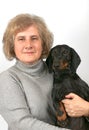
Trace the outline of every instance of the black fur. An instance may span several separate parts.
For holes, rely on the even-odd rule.
[[[76,72],[77,68],[79,65],[81,61],[80,57],[79,56],[75,50],[67,45],[58,45],[53,48],[52,48],[46,61],[46,62],[48,66],[50,74],[51,73],[53,73],[54,77],[54,85],[52,93],[53,105],[56,111],[57,115],[57,116],[61,117],[60,116],[65,113],[61,110],[61,105],[60,107],[59,102],[61,102],[61,100],[65,98],[65,95],[69,94],[71,92],[75,93],[86,100],[89,101],[89,87],[87,83],[80,78]],[[89,123],[86,119],[85,117],[73,118],[75,117],[69,117],[67,114],[67,118],[63,120],[56,120],[56,125],[58,125],[60,127],[68,128],[74,130],[88,130],[89,128]]]

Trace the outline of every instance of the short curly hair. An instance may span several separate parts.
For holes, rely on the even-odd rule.
[[[41,58],[43,58],[43,59],[47,57],[50,50],[52,46],[53,42],[53,33],[51,32],[50,31],[47,26],[45,22],[44,23],[44,19],[36,15],[27,14],[27,13],[25,14],[20,14],[11,19],[7,26],[7,27],[4,33],[2,43],[3,41],[3,50],[5,55],[8,60],[14,60],[12,59],[16,58],[16,56],[14,50],[14,38],[18,32],[20,32],[24,30],[30,26],[35,25],[37,27],[39,35],[40,35],[42,41],[43,49],[42,55]]]

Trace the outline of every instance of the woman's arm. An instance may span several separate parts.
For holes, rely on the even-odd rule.
[[[32,113],[31,115],[30,109],[27,104],[26,98],[22,89],[19,84],[17,84],[16,80],[8,74],[4,74],[0,75],[0,112],[1,114],[7,122],[9,127],[10,127],[11,130],[68,130],[63,128],[59,128],[44,122],[39,120],[35,118],[33,118]]]
[[[66,95],[66,100],[65,98],[62,102],[64,103],[65,107],[66,110],[69,116],[74,117],[84,116],[87,117],[89,116],[89,102],[86,101],[77,95],[73,93],[69,93],[71,94]]]

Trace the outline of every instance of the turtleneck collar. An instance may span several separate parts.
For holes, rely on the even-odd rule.
[[[41,77],[43,73],[44,75],[47,71],[47,67],[44,61],[43,60],[39,60],[39,61],[32,65],[28,64],[26,64],[18,60],[16,62],[16,66],[17,68],[25,73],[27,73],[32,76],[35,76],[40,77],[41,74]]]

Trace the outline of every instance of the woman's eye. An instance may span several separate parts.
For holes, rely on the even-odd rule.
[[[32,37],[32,40],[38,40],[38,38],[36,37]]]
[[[19,38],[18,41],[22,41],[26,39],[23,38]]]
[[[19,41],[24,41],[26,39],[23,37],[17,37],[16,40]]]

